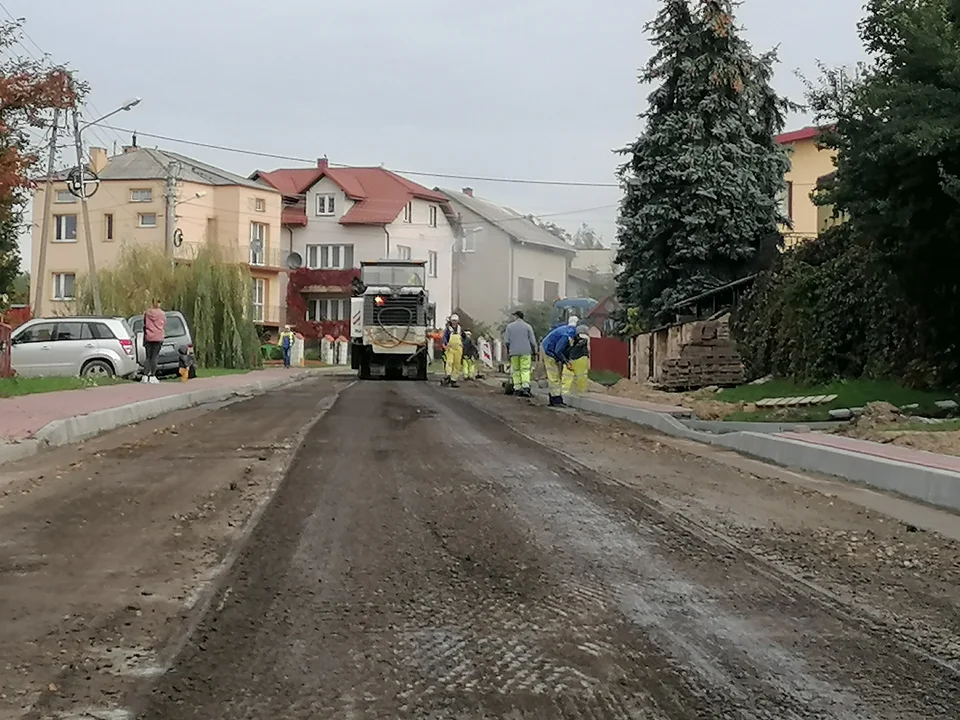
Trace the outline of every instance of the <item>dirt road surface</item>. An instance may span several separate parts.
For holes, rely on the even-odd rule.
[[[70,448],[64,448],[0,467],[0,718],[122,718],[125,699],[165,670],[195,612],[201,609],[210,580],[243,533],[250,518],[274,492],[305,430],[325,409],[348,380],[327,378],[297,383],[289,388],[212,410],[202,409],[180,412]]]
[[[960,572],[957,541],[894,518],[908,511],[952,534],[957,518],[877,497],[867,509],[842,490],[687,449],[618,423],[528,405],[478,388],[442,391],[430,384],[373,382],[352,385],[309,432],[281,487],[183,653],[136,710],[146,720],[350,718],[734,719],[903,720],[954,716],[960,704]]]

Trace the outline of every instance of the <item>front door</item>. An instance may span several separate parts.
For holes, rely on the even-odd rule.
[[[54,375],[53,337],[55,322],[34,324],[13,335],[13,342],[11,350],[11,357],[12,367],[18,375],[25,376]]]

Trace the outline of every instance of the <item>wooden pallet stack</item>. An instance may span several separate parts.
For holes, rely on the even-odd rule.
[[[742,384],[745,380],[743,364],[730,333],[727,323],[720,321],[703,321],[692,324],[690,339],[680,349],[679,357],[664,360],[658,385],[667,390],[688,390],[711,386],[732,386]]]

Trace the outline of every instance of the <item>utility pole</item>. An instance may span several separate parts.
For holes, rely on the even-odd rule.
[[[93,296],[95,314],[99,316],[103,314],[94,249],[84,171],[83,152],[79,120],[79,110],[75,108],[73,114],[73,121],[74,135],[77,158],[77,171],[79,179],[81,206],[88,262],[90,283]]]
[[[167,167],[166,184],[164,195],[166,204],[165,207],[165,252],[172,265],[174,261],[174,242],[176,227],[177,178],[175,171],[175,163],[171,162]]]
[[[53,176],[56,154],[58,127],[61,110],[55,107],[50,140],[46,180],[45,182],[43,215],[41,221],[41,233],[37,271],[35,279],[35,293],[33,309],[34,314],[39,313],[44,297],[44,286],[47,249],[49,239],[51,219],[50,215],[51,211],[53,195]]]

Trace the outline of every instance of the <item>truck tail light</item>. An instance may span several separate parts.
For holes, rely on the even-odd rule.
[[[127,355],[132,357],[134,354],[134,348],[133,341],[129,339],[121,339],[120,344],[123,349]]]

